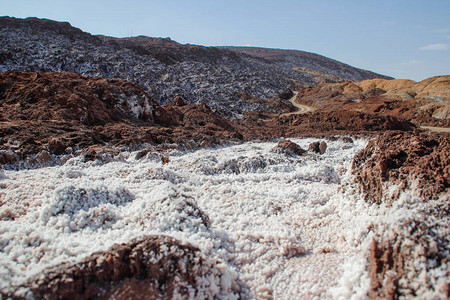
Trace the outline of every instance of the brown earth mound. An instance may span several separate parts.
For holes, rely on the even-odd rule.
[[[0,150],[12,150],[16,156],[3,153],[1,160],[10,157],[21,157],[47,150],[55,154],[65,153],[68,148],[75,150],[97,145],[128,145],[174,143],[184,144],[187,140],[195,145],[208,145],[221,143],[225,140],[239,140],[241,137],[231,123],[215,114],[206,105],[198,105],[173,106],[166,109],[160,106],[144,91],[131,83],[115,79],[88,78],[77,74],[67,73],[46,73],[6,72],[0,74]]]
[[[125,244],[116,245],[107,251],[95,253],[79,262],[75,263],[66,263],[46,269],[40,274],[30,279],[30,288],[34,297],[45,299],[172,299],[176,297],[187,298],[206,297],[202,293],[206,289],[213,294],[204,278],[213,278],[222,274],[213,271],[214,264],[202,257],[199,249],[190,245],[182,245],[178,241],[166,236],[146,236]]]
[[[30,73],[8,72],[1,75],[0,96],[3,101],[1,115],[2,121],[17,119],[39,122],[40,121],[76,121],[88,126],[101,125],[124,119],[132,120],[134,119],[141,120],[150,124],[154,124],[153,114],[158,105],[143,91],[131,83],[108,79],[88,79],[76,74],[66,73]]]
[[[286,122],[292,126],[302,127],[321,132],[331,131],[352,132],[377,131],[394,130],[411,130],[415,127],[408,121],[391,116],[385,116],[374,114],[351,111],[337,111],[335,112],[317,112],[310,114],[304,114],[287,117],[280,117],[279,120],[281,124]]]
[[[356,83],[365,91],[367,91],[376,88],[385,90],[387,95],[392,97],[397,96],[401,99],[424,98],[442,98],[450,101],[450,75],[446,76],[438,76],[429,78],[419,82],[415,82],[411,80],[399,79],[392,80],[380,79],[374,79],[366,80]]]
[[[316,108],[316,111],[323,112],[356,111],[371,114],[375,114],[383,116],[391,116],[407,120],[419,126],[427,126],[450,127],[450,76],[438,76],[416,83],[414,81],[397,79],[396,80],[374,79],[357,82],[327,83],[308,88],[303,89],[297,94],[296,102]]]
[[[450,183],[450,134],[422,133],[388,132],[369,142],[365,149],[355,156],[352,167],[354,174],[362,192],[370,203],[380,203],[384,201],[393,201],[397,199],[401,191],[411,188],[417,195],[425,200],[435,199],[443,193],[449,193]],[[398,187],[394,193],[386,195],[389,185],[397,185]]]
[[[377,78],[378,79],[373,79],[365,80],[358,82],[357,85],[362,88],[362,90],[366,91],[369,90],[376,88],[386,90],[390,90],[405,89],[409,88],[415,84],[416,84],[416,82],[412,80],[402,79],[395,79],[389,80]]]

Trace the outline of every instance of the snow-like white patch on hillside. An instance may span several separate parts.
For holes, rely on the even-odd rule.
[[[366,269],[366,256],[369,238],[368,229],[387,208],[370,206],[360,199],[356,192],[340,182],[350,176],[349,169],[353,156],[365,146],[366,140],[356,140],[354,144],[328,140],[328,149],[324,155],[291,156],[270,151],[276,143],[254,143],[188,152],[173,150],[167,153],[171,162],[164,165],[158,155],[151,153],[139,160],[135,160],[136,153],[122,153],[109,163],[85,162],[78,158],[69,159],[63,166],[4,172],[1,179],[0,236],[0,290],[19,285],[44,268],[65,261],[76,261],[96,251],[148,234],[164,234],[199,247],[204,255],[221,262],[223,277],[218,288],[223,293],[231,292],[232,281],[236,280],[244,298],[337,298],[364,297],[369,285]],[[306,149],[313,139],[292,140]]]

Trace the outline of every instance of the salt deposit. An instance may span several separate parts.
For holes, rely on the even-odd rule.
[[[221,262],[218,292],[222,298],[232,298],[232,286],[238,284],[242,298],[311,298],[364,298],[370,284],[366,269],[368,244],[371,239],[370,227],[384,220],[388,208],[366,204],[350,185],[340,185],[352,176],[349,171],[352,157],[366,145],[366,140],[356,140],[353,144],[336,141],[327,141],[328,147],[325,154],[289,155],[270,151],[276,143],[253,143],[187,152],[171,150],[164,154],[170,158],[164,165],[158,154],[150,153],[136,160],[136,153],[122,153],[110,162],[85,162],[79,158],[72,158],[63,165],[15,171],[6,169],[0,177],[2,206],[0,212],[0,290],[14,289],[45,268],[66,261],[77,261],[94,252],[147,234],[164,234],[200,248],[204,256]],[[305,149],[314,139],[292,140]]]

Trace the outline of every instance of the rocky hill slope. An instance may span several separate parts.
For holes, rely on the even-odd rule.
[[[175,97],[180,96],[188,103],[206,103],[223,116],[240,118],[243,112],[250,111],[273,112],[279,113],[291,109],[287,100],[291,91],[304,86],[310,86],[325,81],[339,82],[345,79],[356,80],[387,77],[355,68],[318,55],[304,53],[265,49],[264,58],[245,48],[223,48],[182,45],[168,39],[141,37],[118,39],[92,35],[73,27],[67,22],[63,23],[33,18],[21,19],[2,17],[0,21],[0,71],[14,70],[38,72],[72,72],[95,77],[116,78],[131,81],[147,92],[160,104],[166,104],[173,101]],[[274,58],[268,58],[273,53]]]

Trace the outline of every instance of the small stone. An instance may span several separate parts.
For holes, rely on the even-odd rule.
[[[306,150],[305,150],[295,143],[289,140],[282,140],[284,141],[279,141],[277,145],[272,149],[273,152],[289,154],[302,155],[306,153]]]
[[[11,150],[0,150],[0,164],[10,164],[16,162],[18,159],[18,155]]]
[[[173,104],[175,105],[173,106],[185,106],[186,104],[183,99],[182,97],[178,96],[175,99]]]
[[[53,153],[57,155],[60,155],[64,153],[66,149],[66,145],[61,141],[61,139],[54,138],[49,142],[48,146],[49,150]]]
[[[308,150],[315,153],[323,154],[325,153],[327,148],[327,144],[323,141],[321,142],[315,141],[317,142],[313,142],[309,145]]]
[[[84,154],[84,160],[87,161],[92,161],[97,159],[98,157],[98,156],[97,152],[93,149],[88,149]]]
[[[139,160],[148,154],[149,150],[143,150],[139,151],[135,156],[135,159],[138,160]]]
[[[36,157],[36,161],[40,163],[47,163],[51,161],[52,159],[52,158],[49,152],[45,150],[43,150],[37,154]]]
[[[343,143],[344,142],[353,144],[353,139],[350,137],[346,137],[348,136],[342,138]]]
[[[170,160],[168,156],[161,156],[161,160],[163,165],[164,165],[170,162]]]
[[[320,143],[319,148],[319,152],[320,154],[324,154],[325,153],[327,148],[327,144],[323,141],[321,142]]]
[[[320,143],[318,142],[313,142],[309,144],[308,150],[315,153],[319,153],[320,151],[320,147],[319,149]]]

